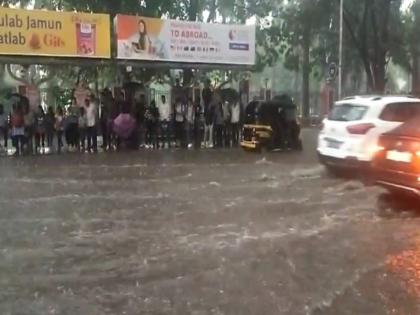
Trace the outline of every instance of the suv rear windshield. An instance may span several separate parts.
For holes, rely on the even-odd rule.
[[[338,121],[352,121],[361,120],[367,111],[368,107],[360,105],[352,104],[338,104],[333,107],[333,108],[328,118],[329,120]]]
[[[405,122],[416,116],[420,115],[420,103],[412,102],[406,103],[395,103],[389,104],[385,107],[380,116],[380,119],[387,121],[398,122]]]

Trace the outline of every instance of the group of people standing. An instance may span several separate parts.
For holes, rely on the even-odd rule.
[[[58,106],[55,110],[50,106],[45,110],[40,104],[36,109],[32,109],[27,101],[22,100],[13,104],[12,109],[10,113],[6,113],[4,106],[0,103],[0,140],[2,136],[4,149],[8,149],[8,140],[10,136],[16,155],[46,153],[47,149],[51,150],[55,147],[60,154],[64,145],[63,136],[65,138],[69,151],[75,151],[77,150],[94,152],[97,151],[97,135],[96,131],[97,119],[97,112],[94,98],[86,99],[83,107],[78,106],[74,98],[71,105],[66,109]],[[1,142],[0,149],[2,149]]]
[[[223,101],[220,94],[211,90],[210,85],[206,85],[202,92],[201,98],[196,96],[196,98],[189,97],[185,94],[179,93],[174,95],[174,101],[172,105],[166,103],[166,97],[162,95],[160,101],[160,106],[157,106],[155,100],[152,100],[148,106],[144,106],[145,98],[140,101],[140,108],[145,108],[144,113],[138,121],[144,121],[144,136],[145,148],[160,148],[173,146],[187,148],[217,148],[237,146],[240,142],[240,138],[242,111],[239,101],[233,98]]]
[[[177,147],[184,148],[217,148],[237,146],[240,141],[241,120],[242,114],[241,106],[237,98],[223,99],[218,92],[213,91],[208,81],[200,96],[195,95],[194,99],[182,89],[172,96],[173,104],[168,103],[166,95],[161,95],[156,99],[152,99],[147,103],[146,96],[142,93],[139,99],[130,101],[125,98],[124,92],[114,97],[109,89],[103,90],[98,100],[93,94],[85,100],[83,104],[78,104],[75,97],[68,107],[48,107],[45,111],[42,105],[33,110],[27,102],[16,102],[9,114],[5,112],[4,106],[0,104],[0,141],[2,137],[4,146],[7,149],[9,136],[16,150],[16,155],[44,153],[48,150],[62,152],[65,143],[68,151],[97,152],[98,148],[98,135],[102,136],[102,149],[107,150],[118,149],[124,141],[132,148],[144,147],[150,149]]]

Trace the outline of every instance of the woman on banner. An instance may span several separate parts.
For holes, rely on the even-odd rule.
[[[140,19],[138,23],[138,34],[135,35],[138,39],[132,42],[132,47],[135,53],[142,53],[151,54],[152,52],[152,42],[147,32],[147,27],[146,22],[142,19]]]
[[[126,48],[128,48],[129,56],[127,57],[132,57],[131,54],[149,55],[153,59],[156,57],[162,59],[168,59],[168,52],[165,46],[165,42],[159,39],[157,34],[155,34],[155,38],[153,39],[149,32],[147,23],[145,19],[140,19],[137,24],[138,29],[137,34],[134,34],[129,40],[130,44],[128,44]],[[160,20],[153,23],[162,23]],[[130,50],[130,46],[131,44],[131,53]]]

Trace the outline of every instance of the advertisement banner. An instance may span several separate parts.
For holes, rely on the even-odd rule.
[[[209,24],[194,22],[188,22],[172,20],[165,20],[133,16],[117,15],[115,19],[115,29],[118,42],[118,48],[117,59],[147,60],[177,62],[251,65],[255,65],[255,26],[219,24]]]
[[[0,54],[5,55],[26,55],[68,57],[103,58],[110,58],[110,19],[109,15],[103,14],[91,14],[71,12],[62,12],[38,10],[22,10],[0,7]]]

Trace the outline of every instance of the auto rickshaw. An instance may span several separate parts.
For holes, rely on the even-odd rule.
[[[243,126],[241,146],[245,149],[259,152],[264,148],[270,151],[275,150],[294,150],[298,151],[302,150],[302,142],[300,136],[300,126],[297,120],[297,107],[289,96],[284,95],[275,97],[269,101],[253,101],[246,107],[245,114],[245,125]]]

